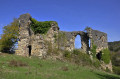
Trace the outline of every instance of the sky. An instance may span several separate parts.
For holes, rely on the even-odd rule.
[[[108,34],[108,40],[109,42],[114,41],[119,41],[120,39],[120,0],[0,0],[0,34],[2,34],[3,26],[4,26],[11,23],[13,20],[13,18],[17,18],[22,14],[28,13],[32,15],[31,16],[39,21],[57,21],[60,28],[60,30],[67,31],[82,31],[84,30],[86,26],[88,26],[96,30],[99,30]],[[75,41],[79,41],[80,39],[79,37],[75,38],[78,39]]]

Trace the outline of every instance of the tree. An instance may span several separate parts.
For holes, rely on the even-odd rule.
[[[0,50],[1,52],[10,53],[12,51],[13,51],[14,46],[15,44],[18,40],[18,35],[19,35],[18,31],[18,27],[19,25],[17,19],[13,19],[15,20],[9,25],[3,27],[3,34],[1,35],[0,44]]]

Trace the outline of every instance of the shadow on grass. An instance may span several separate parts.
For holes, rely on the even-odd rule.
[[[106,74],[102,74],[96,73],[99,78],[102,79],[120,79],[120,77],[112,75]]]

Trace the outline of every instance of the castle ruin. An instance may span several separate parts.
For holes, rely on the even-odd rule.
[[[51,24],[51,28],[48,30],[46,34],[35,34],[30,27],[31,22],[31,18],[33,18],[29,15],[31,14],[24,14],[22,15],[18,18],[19,22],[19,33],[18,50],[16,52],[17,55],[28,56],[45,56],[47,53],[47,51],[49,47],[48,45],[51,44],[52,48],[52,49],[57,48],[61,49],[62,50],[66,50],[71,51],[75,49],[75,39],[77,35],[80,35],[81,39],[81,45],[82,45],[81,49],[85,52],[87,53],[91,48],[92,48],[93,44],[97,46],[96,52],[98,53],[102,50],[108,48],[107,38],[107,34],[96,30],[90,29],[92,28],[88,28],[87,27],[86,32],[82,31],[74,31],[72,32],[60,31],[57,23],[56,22],[52,22]]]

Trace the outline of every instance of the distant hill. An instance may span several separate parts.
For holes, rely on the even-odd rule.
[[[111,52],[112,51],[116,52],[120,51],[120,41],[116,41],[112,42],[108,42],[108,46]]]

